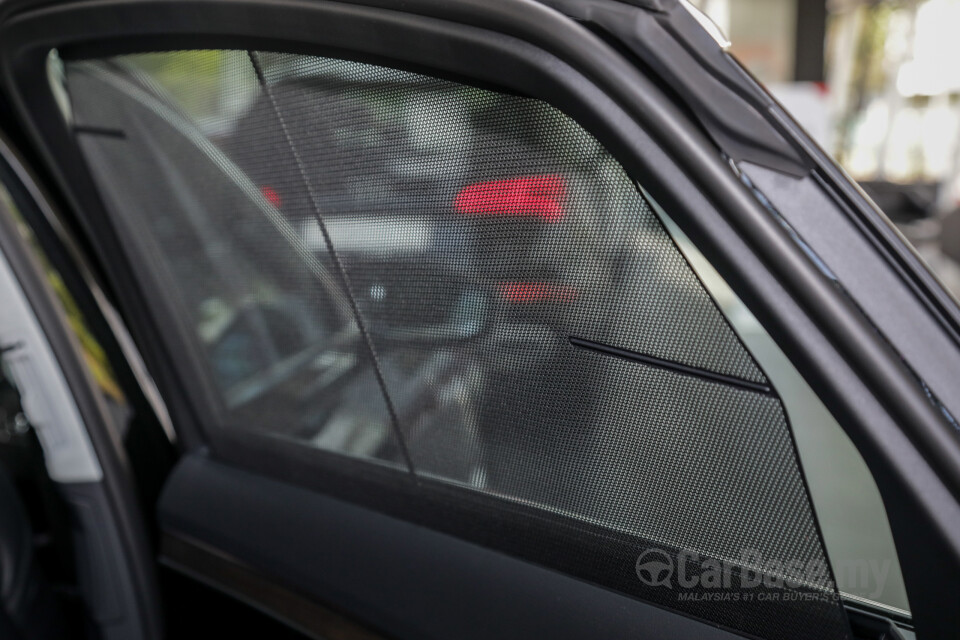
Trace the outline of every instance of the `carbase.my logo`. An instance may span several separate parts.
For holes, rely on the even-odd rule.
[[[669,554],[661,549],[651,548],[643,552],[637,559],[635,566],[636,573],[641,582],[650,586],[665,586],[672,589],[670,582],[674,568],[673,560]]]

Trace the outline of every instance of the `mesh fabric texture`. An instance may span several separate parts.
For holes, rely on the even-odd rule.
[[[219,429],[254,430],[306,445],[383,463],[501,501],[533,507],[560,521],[554,541],[484,539],[488,543],[741,632],[772,638],[845,637],[847,632],[782,405],[636,186],[598,142],[562,112],[540,101],[367,64],[305,56],[234,51],[165,53],[67,65],[75,129],[110,212],[131,242],[139,273],[178,328],[222,407]],[[717,590],[702,584],[685,592],[712,596],[680,599],[679,561],[694,554],[698,571],[717,560],[735,568],[732,584]],[[667,585],[646,585],[634,561],[647,549],[664,553],[675,571]],[[747,558],[760,558],[774,586],[744,584],[738,572],[753,570]],[[627,353],[622,359],[571,344],[571,337]],[[637,353],[664,366],[629,359]]]

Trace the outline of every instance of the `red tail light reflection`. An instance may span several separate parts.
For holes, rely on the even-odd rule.
[[[558,222],[563,218],[567,187],[565,178],[560,175],[540,175],[481,182],[464,187],[455,198],[454,207],[457,212],[467,215],[479,216],[484,215],[496,215],[526,217],[536,217],[548,222]]]
[[[282,199],[277,191],[268,185],[265,185],[260,188],[262,194],[267,201],[276,208],[279,209],[282,203]]]
[[[571,302],[577,298],[577,289],[571,286],[539,282],[504,282],[499,284],[499,290],[501,298],[508,302],[516,304],[527,304],[545,302]]]

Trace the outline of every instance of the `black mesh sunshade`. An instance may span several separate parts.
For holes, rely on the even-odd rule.
[[[115,222],[129,243],[144,285],[186,338],[169,347],[197,365],[221,407],[218,430],[252,431],[386,465],[502,503],[533,508],[559,523],[550,541],[485,538],[486,543],[743,633],[770,638],[839,638],[848,634],[781,403],[630,178],[597,141],[561,112],[543,102],[366,64],[312,57],[233,51],[160,53],[67,65],[74,128]]]

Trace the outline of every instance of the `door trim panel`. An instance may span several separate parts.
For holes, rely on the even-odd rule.
[[[292,615],[278,610],[303,601],[336,604],[334,608],[394,637],[465,640],[596,637],[731,640],[742,636],[453,537],[295,486],[239,470],[197,455],[188,455],[174,470],[160,502],[159,516],[169,538],[163,552],[171,566],[187,562],[196,572],[199,549],[216,549],[220,571],[207,577],[227,590],[257,589],[260,606],[266,606],[263,592],[279,598],[270,609],[290,621]],[[304,604],[306,618],[324,615],[329,607]]]
[[[164,534],[161,543],[160,562],[173,570],[234,597],[312,638],[319,640],[383,640],[386,636],[379,635],[338,612],[297,591],[283,586],[238,558],[229,556],[200,542],[173,534]]]

